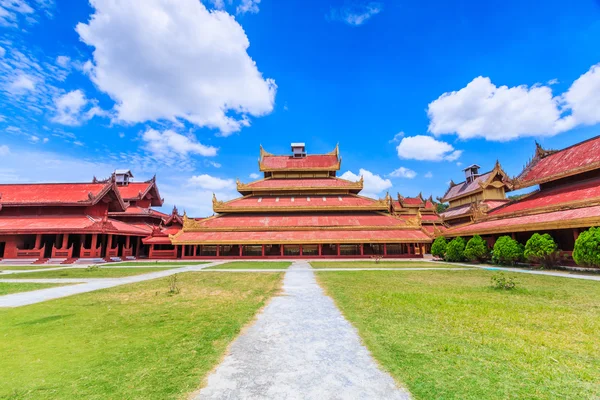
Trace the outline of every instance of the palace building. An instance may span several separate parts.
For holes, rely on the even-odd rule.
[[[377,255],[384,257],[422,257],[426,247],[433,239],[421,227],[419,214],[402,216],[392,212],[390,196],[377,200],[361,196],[363,181],[353,182],[335,177],[341,165],[338,147],[328,154],[307,154],[304,143],[292,143],[290,155],[273,155],[260,148],[259,168],[265,178],[247,184],[237,181],[237,189],[241,197],[226,202],[213,198],[214,216],[200,220],[184,217],[182,230],[169,238],[174,246],[183,246],[183,258],[222,257],[370,257]]]
[[[0,258],[6,263],[31,262],[69,263],[78,259],[97,260],[123,259],[150,256],[150,247],[142,243],[141,239],[153,234],[157,235],[173,226],[182,225],[176,209],[169,215],[153,210],[151,206],[161,206],[163,201],[159,194],[155,179],[143,182],[131,182],[132,174],[127,170],[117,170],[108,180],[94,180],[90,183],[0,184]]]
[[[445,237],[470,236],[478,234],[485,238],[491,245],[501,235],[510,235],[521,243],[525,243],[533,233],[549,233],[555,240],[562,251],[571,252],[579,232],[593,226],[600,226],[600,136],[599,136],[561,150],[547,150],[536,144],[535,155],[516,178],[510,179],[503,176],[502,181],[508,189],[515,190],[536,187],[537,189],[513,201],[506,201],[484,213],[474,213],[472,222],[454,227],[444,232]],[[499,182],[497,188],[504,190]]]

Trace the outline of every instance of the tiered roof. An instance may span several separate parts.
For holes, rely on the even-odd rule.
[[[341,165],[341,159],[339,156],[339,147],[337,146],[332,152],[325,154],[306,155],[305,157],[297,158],[285,155],[275,155],[266,151],[260,146],[259,170],[263,172],[282,171],[336,171],[340,169]]]
[[[470,181],[464,181],[457,184],[451,180],[449,188],[440,200],[443,202],[447,202],[478,193],[483,191],[487,186],[491,185],[497,187],[505,186],[510,190],[509,180],[508,176],[501,167],[497,160],[494,168],[490,171],[479,175]],[[495,180],[498,175],[502,178],[502,182]]]
[[[241,194],[264,193],[287,192],[305,192],[309,190],[313,192],[329,192],[352,193],[359,193],[363,188],[363,182],[362,178],[358,182],[354,182],[339,178],[334,177],[324,178],[267,178],[246,184],[237,181],[237,189]]]

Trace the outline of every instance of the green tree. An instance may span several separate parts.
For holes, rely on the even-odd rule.
[[[538,233],[536,233],[530,237],[525,246],[524,256],[530,261],[535,263],[539,263],[544,267],[550,267],[558,263],[560,254],[557,249],[557,245],[552,237],[547,233],[542,235]]]
[[[446,239],[442,236],[440,236],[435,239],[431,247],[431,252],[433,256],[443,258],[445,257],[447,243]]]
[[[523,258],[523,253],[524,251],[523,246],[509,236],[501,236],[496,242],[493,249],[493,254],[492,259],[494,263],[501,264],[508,264],[512,265],[516,262]]]
[[[489,250],[486,241],[482,239],[479,235],[475,235],[467,242],[464,253],[465,258],[471,261],[475,261],[482,262],[489,258]]]
[[[441,213],[445,211],[449,206],[449,204],[439,202],[441,203],[436,203],[436,211],[437,213]]]
[[[600,267],[600,227],[593,227],[581,233],[580,234],[575,242],[573,254],[573,258],[578,265],[590,267]]]
[[[459,262],[464,260],[465,240],[461,237],[457,237],[450,241],[447,246],[446,251],[445,260],[452,262]]]

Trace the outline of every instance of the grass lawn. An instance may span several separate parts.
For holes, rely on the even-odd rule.
[[[117,267],[126,266],[141,266],[139,267],[146,266],[174,266],[198,265],[205,264],[209,262],[188,261],[190,262],[176,261],[172,262],[158,261],[142,261],[138,262],[129,262],[111,263],[106,266],[119,266]]]
[[[36,290],[59,286],[64,286],[61,284],[51,284],[29,283],[21,283],[17,282],[11,283],[0,282],[0,296],[13,293],[23,292]]]
[[[272,295],[280,289],[282,274],[211,274],[183,273],[178,276],[179,294],[168,295],[169,279],[165,278],[93,292],[14,309],[0,309],[0,399],[183,399],[198,388],[203,378],[221,359],[228,345]]]
[[[345,315],[357,328],[366,345],[382,366],[386,369],[418,399],[591,399],[600,397],[600,282],[573,279],[505,273],[518,279],[520,288],[513,291],[498,291],[490,287],[491,272],[479,270],[465,271],[408,271],[401,274],[394,272],[319,272],[316,277]]]
[[[287,269],[291,264],[291,262],[264,262],[256,261],[258,262],[248,261],[240,261],[238,262],[231,262],[227,263],[206,268],[204,269],[268,269]]]
[[[3,265],[1,266],[0,267],[0,271],[5,270],[41,270],[51,268],[57,268],[68,267],[68,265],[17,265],[15,266]]]
[[[149,267],[143,268],[103,268],[70,268],[62,270],[44,271],[38,271],[29,273],[25,273],[5,275],[2,276],[3,279],[22,279],[45,278],[111,278],[131,276],[154,272],[176,268],[164,268]]]
[[[464,268],[461,266],[453,265],[440,262],[425,262],[403,261],[381,261],[377,263],[373,261],[314,261],[310,263],[314,269],[332,268]]]

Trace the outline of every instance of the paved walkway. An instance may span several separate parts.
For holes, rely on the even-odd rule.
[[[79,283],[71,285],[56,287],[26,292],[23,292],[0,296],[0,307],[16,307],[28,305],[50,300],[93,291],[138,282],[165,277],[178,273],[201,270],[203,268],[220,264],[223,262],[216,262],[216,263],[186,266],[139,275],[117,278],[90,278],[86,279],[68,278],[45,279],[41,278],[37,279],[0,279],[0,282],[9,282],[14,283],[23,282],[46,283]]]
[[[326,296],[316,282],[314,274],[308,263],[300,261],[293,264],[285,275],[282,295],[275,297],[258,317],[257,321],[234,341],[226,358],[208,378],[206,387],[200,391],[195,399],[392,399],[410,399],[409,394],[396,386],[392,378],[378,368],[375,362],[361,342],[356,331],[342,315],[330,298]]]

